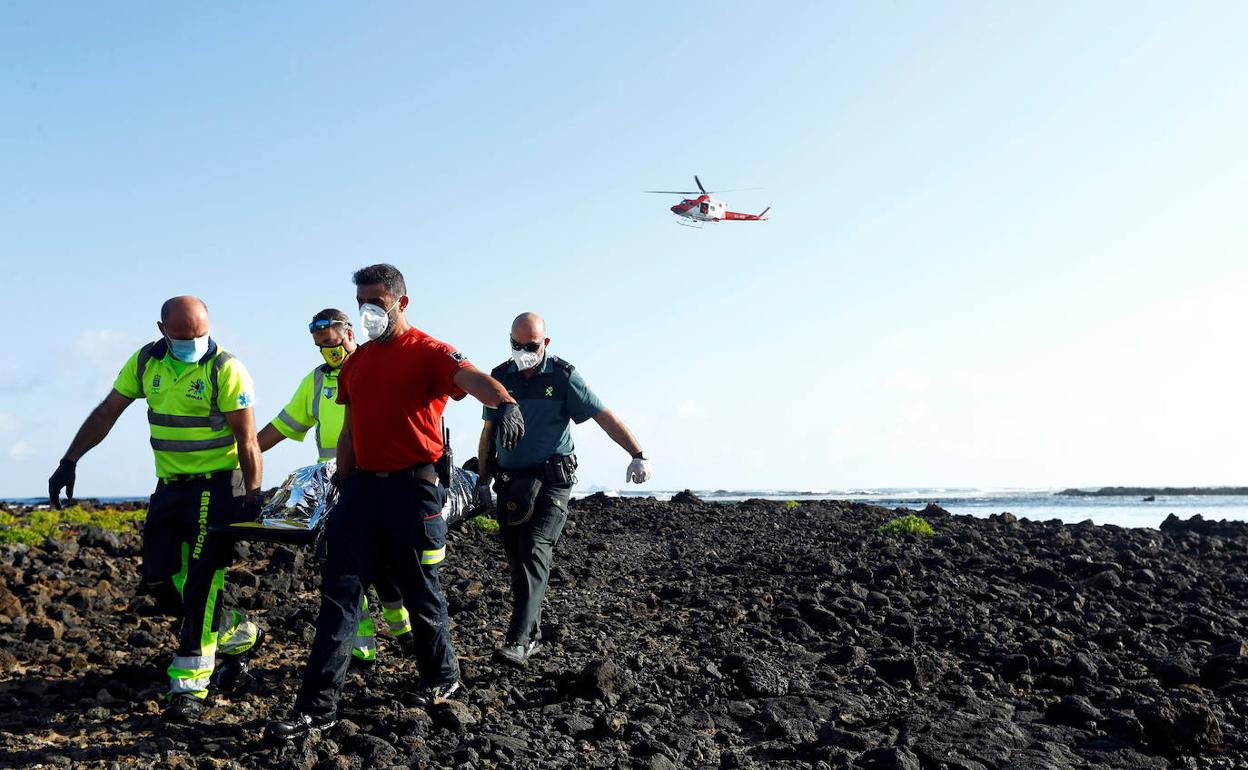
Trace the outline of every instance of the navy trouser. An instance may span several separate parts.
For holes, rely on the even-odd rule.
[[[568,502],[572,488],[571,484],[543,484],[535,502],[532,514],[527,520],[513,524],[499,507],[499,530],[509,565],[512,596],[512,612],[505,640],[506,644],[525,644],[540,637],[541,609],[553,559],[553,553],[567,518]]]
[[[422,682],[429,685],[448,684],[459,677],[450,635],[446,600],[439,584],[437,566],[445,556],[447,526],[441,512],[446,493],[443,487],[418,477],[380,477],[356,471],[347,479],[338,504],[326,523],[326,558],[322,568],[321,607],[309,658],[294,710],[319,715],[335,713],[341,688],[348,668],[365,589],[373,580],[374,565],[381,562],[397,587],[410,614]]]

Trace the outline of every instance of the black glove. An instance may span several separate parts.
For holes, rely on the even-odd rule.
[[[61,509],[60,494],[61,488],[65,489],[67,501],[73,500],[76,476],[76,462],[65,458],[60,461],[57,468],[49,479],[49,499],[52,506],[56,509]]]
[[[479,483],[476,489],[476,500],[477,506],[484,509],[492,507],[494,504],[491,494],[490,487],[488,483]]]
[[[501,403],[497,409],[495,417],[495,425],[500,441],[500,446],[509,451],[515,448],[524,436],[525,432],[524,420],[520,410],[515,403]]]
[[[258,519],[263,506],[263,496],[258,493],[238,498],[238,513],[240,521],[254,521]]]

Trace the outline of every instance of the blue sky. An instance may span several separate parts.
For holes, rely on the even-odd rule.
[[[506,358],[509,319],[527,309],[546,315],[555,352],[574,362],[654,457],[655,489],[1246,483],[1243,334],[1248,325],[1248,218],[1243,217],[1248,127],[1243,3],[1063,3],[719,4],[706,14],[665,4],[435,7],[415,4],[6,4],[0,11],[0,261],[0,302],[10,334],[0,372],[0,496],[39,495],[73,433],[131,351],[150,338],[162,299],[193,292],[210,304],[214,337],[246,362],[257,383],[259,421],[271,419],[318,357],[304,329],[315,309],[353,304],[352,269],[390,260],[408,275],[413,324],[456,345],[484,369]],[[79,467],[80,496],[145,494],[153,484],[141,405]],[[767,187],[723,196],[739,212],[775,205],[771,221],[680,229],[666,210],[675,200],[638,191],[688,188],[695,173],[714,187]],[[591,424],[576,429],[584,485],[619,486],[628,460]],[[473,452],[480,411],[463,403],[447,410],[459,456]],[[266,456],[268,485],[313,456],[313,447],[286,442]]]

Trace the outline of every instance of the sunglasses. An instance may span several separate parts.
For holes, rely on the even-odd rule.
[[[516,351],[521,351],[521,350],[532,353],[537,352],[541,347],[541,342],[533,341],[535,342],[521,343],[517,342],[513,337],[510,341],[511,348]]]
[[[324,330],[334,326],[350,326],[350,323],[338,320],[326,319],[320,319],[312,322],[308,325],[309,332]]]

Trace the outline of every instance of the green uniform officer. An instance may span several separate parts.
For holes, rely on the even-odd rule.
[[[308,329],[325,362],[304,377],[289,402],[276,417],[260,431],[258,438],[261,452],[266,451],[287,437],[301,442],[314,428],[319,463],[336,458],[338,440],[344,423],[345,407],[337,402],[338,378],[341,367],[357,346],[349,318],[342,310],[327,308],[314,315]],[[409,655],[414,646],[410,617],[397,587],[380,565],[375,565],[373,587],[381,601],[386,633]],[[372,663],[377,657],[376,628],[365,597],[362,603],[362,618],[358,624],[352,654],[355,660]]]
[[[510,342],[513,359],[495,368],[490,375],[501,382],[518,403],[526,427],[524,437],[510,451],[495,443],[493,432],[494,409],[486,408],[479,449],[482,464],[478,492],[481,503],[489,505],[489,480],[495,477],[500,533],[509,564],[512,599],[511,618],[497,657],[509,663],[522,666],[539,647],[541,606],[549,576],[554,549],[564,526],[576,465],[570,424],[594,419],[614,441],[632,456],[626,479],[640,484],[652,477],[648,461],[629,429],[600,401],[571,364],[547,353],[549,342],[542,317],[527,312],[513,320]]]
[[[262,467],[254,430],[252,381],[244,365],[210,339],[207,307],[198,298],[183,296],[168,300],[161,309],[161,340],[145,345],[128,359],[109,393],[83,423],[49,483],[50,501],[59,509],[61,489],[72,499],[77,460],[106,437],[120,415],[136,398],[145,398],[158,484],[151,497],[142,537],[142,584],[166,611],[183,614],[176,653],[168,670],[170,685],[166,719],[189,722],[201,714],[211,684],[226,690],[245,674],[247,657],[257,649],[264,634],[240,612],[222,608],[224,577],[233,555],[232,541],[212,530],[258,509]]]

